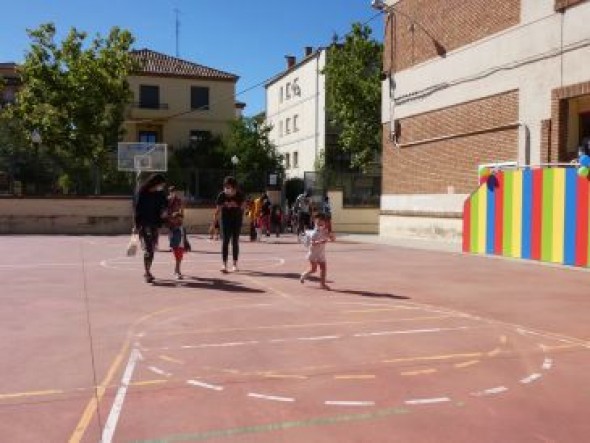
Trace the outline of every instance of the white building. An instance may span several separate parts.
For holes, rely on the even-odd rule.
[[[311,47],[306,47],[303,59],[297,62],[295,56],[287,56],[287,65],[286,70],[279,74],[266,84],[266,122],[273,127],[269,138],[284,157],[286,178],[304,178],[304,173],[315,170],[317,160],[326,147],[326,116],[325,103],[326,99],[325,88],[325,78],[322,72],[326,62],[326,50],[321,48],[314,51]]]

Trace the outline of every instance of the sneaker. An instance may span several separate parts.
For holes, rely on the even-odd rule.
[[[232,268],[232,272],[239,272],[239,268],[238,268],[237,264],[234,264]]]
[[[178,280],[183,280],[183,275],[180,273],[175,273],[174,275],[177,281]]]
[[[145,281],[148,283],[152,283],[155,279],[153,275],[150,273],[148,272],[144,274]]]
[[[320,285],[321,289],[323,289],[329,291],[332,289],[328,286],[329,285],[323,284]]]
[[[304,273],[302,273],[299,280],[300,280],[300,283],[303,284],[305,280],[306,276],[306,274]]]
[[[223,273],[228,273],[228,269],[227,264],[224,264],[220,271]]]

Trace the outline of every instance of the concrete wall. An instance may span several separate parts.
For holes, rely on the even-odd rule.
[[[370,208],[348,207],[343,207],[343,195],[342,191],[329,191],[328,195],[330,199],[332,210],[332,228],[337,233],[354,233],[379,234],[379,208]]]
[[[129,233],[132,225],[132,211],[130,199],[120,198],[62,198],[58,199],[14,198],[0,198],[0,234],[73,234],[112,235]],[[185,224],[189,233],[207,233],[213,217],[214,208],[187,208],[185,212]]]

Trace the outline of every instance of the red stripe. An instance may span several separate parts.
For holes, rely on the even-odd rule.
[[[470,224],[471,214],[471,195],[465,202],[464,204],[463,219],[463,252],[467,253],[470,252],[470,230],[471,222]]]
[[[533,188],[532,209],[532,226],[531,233],[532,237],[531,242],[531,258],[537,260],[541,260],[541,249],[542,227],[542,195],[543,169],[535,169],[532,173]]]
[[[576,249],[575,254],[575,265],[584,267],[587,266],[588,260],[588,208],[589,182],[587,177],[578,177],[577,209],[576,226],[576,238],[575,245]]]
[[[497,186],[495,190],[495,240],[494,251],[496,255],[503,255],[503,219],[504,187],[504,172],[500,172],[496,174]]]

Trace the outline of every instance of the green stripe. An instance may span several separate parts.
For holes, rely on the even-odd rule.
[[[552,257],[553,241],[553,207],[554,185],[554,171],[551,169],[544,169],[543,172],[542,219],[541,256],[541,261],[551,261]]]
[[[478,244],[478,224],[479,192],[475,192],[472,196],[471,201],[471,205],[470,209],[471,213],[470,226],[470,252],[474,253],[477,252]]]
[[[318,417],[307,420],[282,422],[241,427],[208,431],[192,434],[179,434],[165,437],[153,440],[143,440],[137,441],[134,443],[166,443],[184,441],[201,441],[247,434],[256,434],[298,428],[327,425],[331,425],[341,423],[372,420],[395,415],[408,414],[409,410],[404,408],[396,407],[376,411],[371,413],[366,413],[339,415],[330,417]]]
[[[512,256],[513,230],[513,205],[514,171],[506,171],[504,175],[503,211],[503,256]]]

